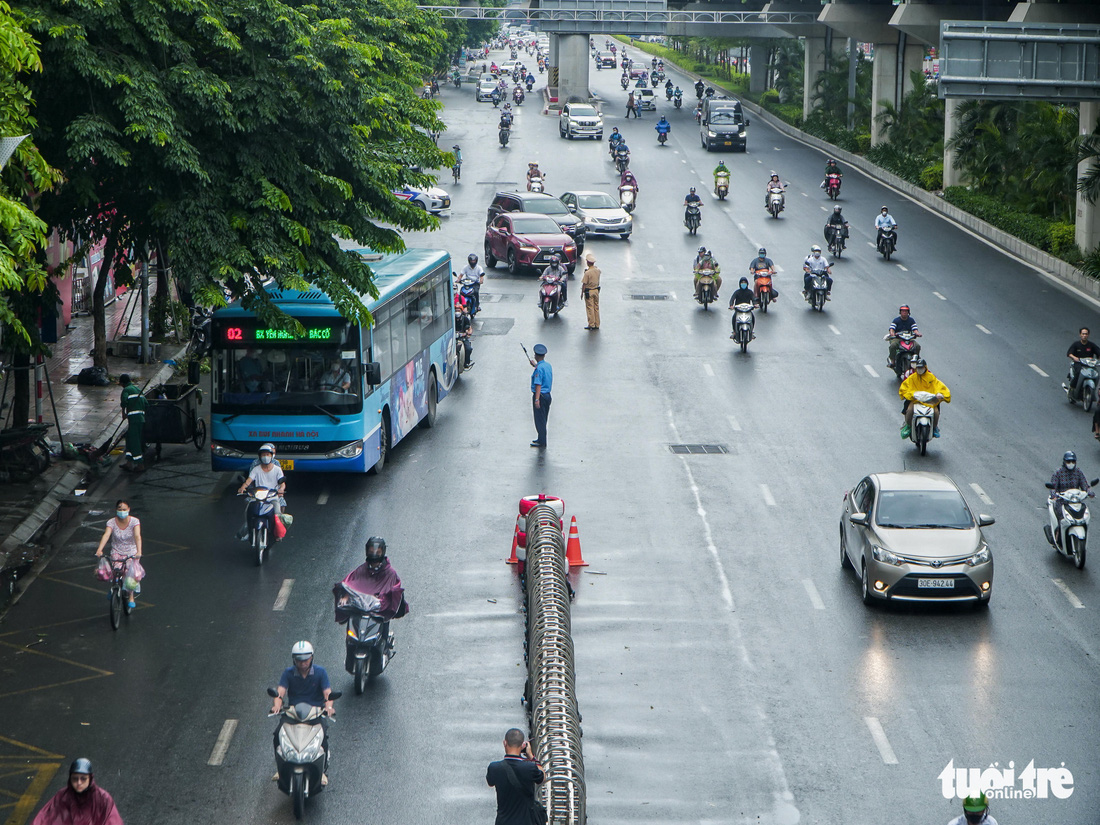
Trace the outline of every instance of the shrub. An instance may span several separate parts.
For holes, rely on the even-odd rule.
[[[940,190],[943,186],[943,163],[941,159],[926,166],[920,174],[920,185],[927,190]]]
[[[768,108],[769,104],[774,105],[779,104],[780,100],[779,92],[775,89],[766,89],[761,95],[759,101],[761,106]]]
[[[999,199],[958,186],[953,186],[944,190],[943,196],[948,202],[1030,244],[1046,251],[1052,251],[1051,227],[1053,223],[1047,219],[1010,209]]]
[[[858,154],[866,154],[871,146],[871,137],[870,133],[862,133],[857,135]]]
[[[1096,279],[1100,279],[1100,246],[1090,252],[1085,256],[1081,264],[1082,271],[1088,276]]]
[[[1051,222],[1049,232],[1052,254],[1061,257],[1072,250],[1070,249],[1075,246],[1075,224],[1066,222]]]

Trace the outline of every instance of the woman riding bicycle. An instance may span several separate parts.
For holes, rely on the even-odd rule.
[[[96,557],[102,557],[104,548],[110,539],[111,544],[109,559],[114,567],[122,566],[130,558],[140,559],[142,554],[142,538],[139,518],[131,516],[129,503],[120,499],[116,504],[116,515],[108,521],[95,554]],[[134,609],[137,591],[123,591],[128,599],[128,608]]]

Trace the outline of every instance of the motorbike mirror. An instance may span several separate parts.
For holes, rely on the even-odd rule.
[[[339,699],[342,695],[342,691],[331,691],[328,698],[331,700]]]
[[[745,126],[747,127],[751,125],[751,122],[749,118],[747,116],[745,119]]]
[[[278,692],[275,688],[269,687],[267,689],[267,694],[273,698],[278,697]]]
[[[1100,479],[1095,479],[1089,482],[1090,486],[1094,486],[1100,483]]]
[[[364,371],[367,382],[372,385],[377,385],[381,383],[381,371],[379,362],[369,362],[364,365]]]
[[[1053,490],[1054,488],[1054,484],[1049,482],[1044,485],[1047,489],[1049,489]]]
[[[980,527],[985,527],[993,525],[995,523],[995,519],[993,517],[983,514],[979,514],[978,523]]]
[[[854,525],[861,526],[868,526],[869,522],[868,514],[863,513],[851,513],[848,520]]]

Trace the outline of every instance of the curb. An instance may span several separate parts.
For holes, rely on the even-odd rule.
[[[944,200],[940,195],[923,189],[872,163],[863,157],[844,150],[792,126],[747,98],[741,97],[712,80],[687,70],[670,60],[665,60],[667,64],[674,67],[682,74],[695,80],[699,80],[738,98],[745,108],[785,135],[837,158],[884,184],[898,191],[932,211],[971,231],[999,249],[1012,255],[1049,277],[1095,300],[1100,300],[1100,281],[1089,277],[1071,264],[1024,241],[976,217]]]
[[[81,463],[68,469],[46,494],[42,501],[15,528],[0,544],[0,571],[6,570],[10,558],[24,546],[32,542],[45,525],[49,524],[55,517],[65,501],[82,482],[90,468]],[[174,364],[164,363],[145,386],[161,383],[171,376]],[[175,361],[187,350],[183,346],[170,360]],[[95,436],[93,441],[108,434],[106,429]]]

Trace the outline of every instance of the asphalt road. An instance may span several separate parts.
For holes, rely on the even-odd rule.
[[[308,819],[335,823],[490,822],[494,800],[482,777],[507,727],[523,723],[522,616],[508,554],[517,498],[540,490],[561,496],[578,519],[588,568],[577,574],[574,625],[592,823],[804,823],[947,822],[961,806],[942,797],[943,768],[1066,767],[1074,777],[1072,797],[997,801],[993,813],[1005,822],[1100,822],[1096,563],[1079,572],[1049,549],[1043,536],[1045,482],[1066,449],[1076,449],[1089,476],[1100,470],[1086,414],[1068,405],[1058,387],[1078,325],[1096,321],[1095,308],[967,233],[851,169],[840,200],[854,228],[848,255],[836,266],[834,299],[820,315],[800,301],[800,264],[832,205],[818,188],[825,157],[754,120],[747,154],[726,155],[734,195],[724,203],[708,199],[698,240],[682,229],[682,198],[690,184],[708,192],[717,155],[704,155],[690,109],[658,103],[674,125],[668,147],[657,147],[654,114],[625,122],[617,70],[591,74],[611,126],[625,131],[641,189],[633,239],[590,239],[603,274],[601,331],[587,332],[578,288],[561,318],[544,322],[536,308],[534,278],[492,271],[485,287],[473,368],[442,406],[438,427],[409,437],[380,477],[292,477],[288,500],[296,525],[261,570],[232,538],[242,511],[229,486],[193,449],[166,446],[165,461],[137,481],[119,475],[97,492],[79,529],[0,627],[0,697],[15,703],[3,730],[3,764],[32,766],[5,776],[0,789],[28,800],[60,788],[69,759],[88,754],[131,823],[291,822],[289,801],[274,788],[266,686],[275,680],[297,638],[312,639],[338,687],[350,687],[328,589],[360,560],[366,537],[383,534],[409,594],[413,614],[396,624],[399,655],[368,695],[339,700],[331,786],[309,806]],[[995,589],[990,609],[865,609],[854,577],[838,565],[837,529],[842,493],[869,472],[920,468],[954,477],[974,509],[994,516]],[[448,248],[459,265],[469,251],[481,251],[486,207],[496,189],[519,187],[529,160],[539,160],[552,194],[571,188],[613,189],[614,172],[602,143],[558,140],[556,123],[527,98],[507,150],[495,144],[496,111],[448,86],[443,143],[464,148],[463,183],[450,186],[455,208],[437,233],[411,237],[408,243]],[[898,437],[899,403],[881,339],[900,302],[911,304],[932,370],[953,389],[939,438],[924,459]],[[729,342],[729,312],[704,311],[691,300],[690,263],[700,242],[715,250],[729,289],[762,244],[780,267],[781,300],[757,324],[757,339],[743,355]],[[116,634],[108,628],[103,588],[90,575],[95,539],[119,496],[145,524],[149,575],[139,609]],[[546,343],[556,373],[548,450],[535,451],[522,344]],[[884,202],[901,225],[899,255],[887,264],[873,251],[873,217]],[[791,182],[787,210],[777,222],[762,211],[763,185],[772,169]],[[675,456],[672,443],[724,444],[726,455]],[[221,765],[207,765],[227,718],[238,720]]]

